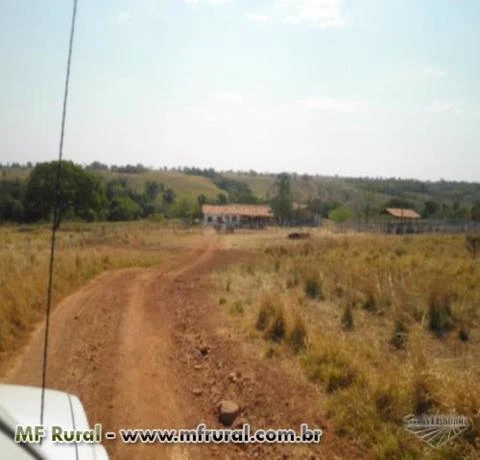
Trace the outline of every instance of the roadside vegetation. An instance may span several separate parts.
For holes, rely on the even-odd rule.
[[[263,254],[258,262],[234,266],[215,275],[220,303],[249,338],[264,344],[265,359],[281,359],[300,367],[305,376],[317,385],[322,393],[322,404],[338,433],[369,450],[375,458],[387,459],[426,458],[444,459],[475,458],[480,448],[480,289],[480,266],[471,253],[472,242],[463,236],[425,235],[398,237],[382,235],[352,234],[336,235],[323,231],[308,241],[296,242],[287,240],[285,233],[275,231],[249,241],[242,234],[226,236],[224,242],[234,247],[248,247]],[[441,449],[433,450],[403,429],[403,418],[410,414],[434,414],[463,414],[472,420],[472,428]]]
[[[142,223],[102,224],[65,224],[57,234],[58,241],[55,262],[53,300],[55,305],[64,297],[74,291],[105,270],[129,267],[146,267],[158,264],[168,258],[169,249],[187,245],[201,232],[175,230],[159,224],[143,222]],[[50,226],[0,227],[0,372],[6,362],[26,341],[30,332],[40,318],[44,315],[46,295],[50,241]]]

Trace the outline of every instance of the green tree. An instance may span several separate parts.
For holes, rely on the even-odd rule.
[[[197,199],[198,204],[201,208],[207,201],[207,197],[203,194],[199,195],[198,194]]]
[[[166,204],[170,205],[173,204],[176,198],[176,195],[172,188],[166,188],[162,193],[163,200]]]
[[[436,214],[440,209],[440,205],[436,202],[432,200],[429,200],[425,202],[424,206],[423,217],[426,218],[430,217]]]
[[[191,219],[199,215],[199,207],[198,202],[196,202],[192,199],[185,197],[180,197],[170,208],[169,212],[169,216],[175,218]]]
[[[455,200],[452,209],[450,213],[450,217],[451,219],[460,220],[470,219],[471,215],[470,214],[470,210],[467,206],[462,206],[461,202],[459,200]]]
[[[58,228],[63,218],[68,214],[90,221],[99,217],[106,204],[105,195],[98,177],[70,161],[61,161],[61,173],[58,194],[56,188],[58,165],[58,161],[43,163],[37,164],[31,172],[27,184],[24,202],[25,211],[27,220],[34,221],[53,218],[55,206],[58,202],[57,216],[54,225]]]
[[[290,176],[286,173],[282,173],[277,176],[275,183],[276,195],[271,201],[271,206],[275,217],[283,224],[291,219],[293,212],[293,199],[291,189]]]
[[[163,190],[163,184],[161,184],[155,181],[147,181],[145,184],[145,194],[148,200],[150,201],[154,201]]]
[[[318,214],[325,218],[328,218],[329,212],[335,208],[339,205],[337,202],[331,201],[326,201],[319,197],[315,197],[310,199],[309,198],[308,206],[309,210],[313,213]]]
[[[374,192],[371,187],[369,187],[363,191],[361,198],[361,202],[360,209],[361,215],[364,219],[365,223],[369,223],[370,219],[375,213],[375,201]]]
[[[351,213],[350,209],[343,205],[341,205],[329,212],[329,218],[336,223],[342,223],[346,221],[352,217],[352,213]]]
[[[220,189],[225,191],[228,196],[228,201],[232,203],[238,203],[253,204],[257,202],[256,198],[253,194],[249,186],[245,183],[241,181],[230,178],[225,177],[217,174],[213,179],[214,184]],[[223,202],[218,204],[224,204]]]
[[[112,221],[124,221],[135,220],[141,217],[143,211],[142,207],[131,198],[126,195],[124,196],[117,196],[111,201],[109,210],[108,219]]]
[[[472,220],[476,221],[480,221],[480,201],[476,201],[472,206],[471,209],[471,216]]]
[[[90,164],[91,165],[86,166],[86,169],[91,170],[97,170],[102,171],[107,170],[109,169],[108,165],[102,163],[97,161],[95,161]]]
[[[219,193],[217,196],[217,204],[222,205],[228,204],[227,203],[227,198],[226,194],[222,193]]]
[[[23,218],[24,213],[24,209],[23,205],[20,200],[16,199],[9,195],[0,195],[0,221],[7,221],[20,222]]]

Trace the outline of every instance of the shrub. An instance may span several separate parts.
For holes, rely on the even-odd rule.
[[[265,358],[270,359],[271,359],[279,355],[279,353],[275,344],[272,344],[271,342],[269,343],[268,343],[264,351],[264,354]]]
[[[274,272],[277,273],[280,271],[280,260],[276,259],[278,260],[275,260],[274,265]]]
[[[231,305],[229,310],[231,314],[236,315],[240,315],[244,313],[244,305],[242,301],[241,300],[237,300]]]
[[[407,342],[408,336],[408,329],[405,324],[401,320],[395,321],[394,330],[390,342],[395,348],[400,349],[404,348]]]
[[[303,256],[308,256],[312,254],[314,254],[316,248],[314,244],[312,243],[305,243],[303,244],[297,248],[297,253],[302,255]],[[302,235],[308,235],[306,234],[299,234]]]
[[[297,353],[305,349],[306,347],[307,331],[303,320],[298,314],[295,318],[293,326],[289,334],[288,340],[289,344],[295,353]]]
[[[470,254],[475,258],[480,251],[480,235],[466,235],[465,240],[465,245]]]
[[[413,384],[413,406],[415,415],[420,415],[428,413],[432,411],[436,405],[435,400],[430,389],[430,381],[429,377],[425,374],[419,374]]]
[[[265,338],[266,338],[275,342],[281,342],[286,334],[286,325],[285,316],[283,308],[277,308],[274,312],[271,322],[265,333]]]
[[[257,330],[264,332],[264,338],[276,342],[282,341],[286,334],[286,324],[284,308],[281,304],[275,303],[275,300],[271,298],[265,298],[262,302],[259,309],[256,322],[256,326]]]
[[[350,331],[354,329],[354,320],[352,307],[350,303],[347,303],[344,309],[344,310],[341,321],[343,326],[344,330]]]
[[[321,282],[318,276],[314,275],[309,275],[304,282],[304,289],[305,293],[309,298],[314,299],[323,299],[323,293],[322,289]]]
[[[451,311],[452,296],[448,293],[442,292],[432,292],[429,299],[428,311],[429,329],[438,336],[442,337],[454,327],[455,321]]]
[[[315,350],[306,355],[302,363],[306,372],[307,377],[314,382],[324,384],[326,391],[330,392],[349,387],[357,378],[357,373],[347,357],[341,355],[336,349],[328,349]]]
[[[366,296],[364,301],[362,305],[363,309],[364,309],[370,312],[374,312],[376,310],[377,304],[375,296],[373,289],[369,288],[366,292]]]
[[[467,328],[463,327],[459,330],[458,336],[461,341],[465,342],[469,341],[469,333]]]
[[[265,331],[274,312],[275,308],[270,299],[264,299],[261,304],[258,313],[256,323],[256,329],[260,331]]]
[[[298,269],[295,267],[292,271],[291,275],[287,278],[286,285],[287,288],[294,288],[298,286],[300,281],[300,277]]]

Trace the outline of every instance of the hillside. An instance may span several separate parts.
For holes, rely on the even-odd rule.
[[[353,208],[357,207],[361,201],[368,200],[373,207],[380,207],[390,200],[401,200],[409,202],[411,206],[422,212],[426,201],[433,201],[439,204],[465,206],[470,206],[475,202],[480,200],[480,183],[475,183],[444,181],[431,182],[408,179],[384,178],[347,178],[327,176],[318,176],[291,174],[292,191],[296,202],[305,203],[310,199],[317,197],[324,201],[339,202]],[[223,174],[227,177],[244,182],[250,187],[253,193],[262,199],[267,199],[275,194],[275,189],[274,185],[276,176],[272,174],[242,173],[234,173],[230,172]]]
[[[218,194],[222,192],[211,180],[205,177],[188,175],[179,172],[171,171],[151,171],[135,174],[130,174],[107,171],[104,171],[100,174],[107,180],[123,178],[127,180],[128,185],[139,192],[144,191],[146,181],[157,181],[172,189],[177,196],[183,196],[196,199],[200,195],[205,195],[208,199],[213,200],[217,198]]]
[[[204,177],[198,176],[187,175],[180,172],[172,171],[155,170],[139,173],[123,173],[107,170],[99,170],[95,171],[102,176],[106,181],[113,179],[125,179],[130,187],[139,192],[143,191],[146,181],[156,181],[162,183],[173,190],[177,196],[185,196],[195,198],[199,195],[203,194],[209,199],[215,199],[222,190],[215,186],[210,179]],[[26,180],[31,170],[30,168],[0,168],[0,174],[2,179],[15,179]]]
[[[395,205],[414,208],[421,213],[424,212],[427,202],[433,202],[431,215],[439,217],[466,217],[472,205],[480,200],[480,183],[444,181],[432,182],[409,179],[383,178],[348,178],[313,175],[300,175],[292,172],[289,176],[294,202],[306,203],[312,200],[322,203],[328,203],[330,209],[341,204],[347,207],[356,215],[360,215],[367,206],[374,214],[387,203]],[[275,182],[277,175],[268,173],[246,172],[219,172],[212,169],[186,168],[150,170],[142,166],[110,167],[98,163],[98,167],[88,167],[100,176],[105,183],[113,179],[123,179],[129,187],[139,193],[144,192],[147,182],[156,181],[173,190],[177,197],[184,197],[196,202],[199,196],[204,195],[208,201],[213,202],[219,199],[219,194],[224,194],[231,202],[252,200],[264,202],[275,196]],[[0,167],[1,178],[5,181],[18,179],[23,182],[27,179],[30,169],[26,167]]]

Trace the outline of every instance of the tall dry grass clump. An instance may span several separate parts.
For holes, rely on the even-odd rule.
[[[177,244],[182,237],[169,230],[156,225],[138,222],[133,224],[67,224],[59,231],[54,270],[53,301],[56,305],[62,298],[80,287],[87,281],[105,270],[135,266],[143,267],[160,263],[165,257],[164,249]],[[27,227],[0,227],[0,352],[4,366],[10,356],[24,344],[31,330],[44,313],[46,298],[50,235],[48,226],[31,226]]]
[[[297,359],[309,379],[318,384],[323,393],[322,400],[338,433],[355,441],[368,450],[374,458],[396,459],[415,458],[475,458],[480,448],[479,424],[480,390],[480,266],[465,248],[465,238],[459,235],[418,235],[406,237],[361,234],[335,235],[323,233],[309,244],[269,240],[253,276],[235,277],[234,271],[225,274],[235,279],[231,297],[248,295],[257,307],[255,318],[260,337],[273,343],[273,337],[282,339],[274,343],[287,345],[276,352],[286,359]],[[403,429],[403,418],[409,414],[457,413],[471,418],[471,430],[444,448],[434,452]],[[280,316],[281,334],[267,333]],[[289,337],[306,337],[298,342],[302,346],[289,346]],[[301,318],[301,326],[294,332],[294,317]],[[296,348],[296,354],[286,352]]]

